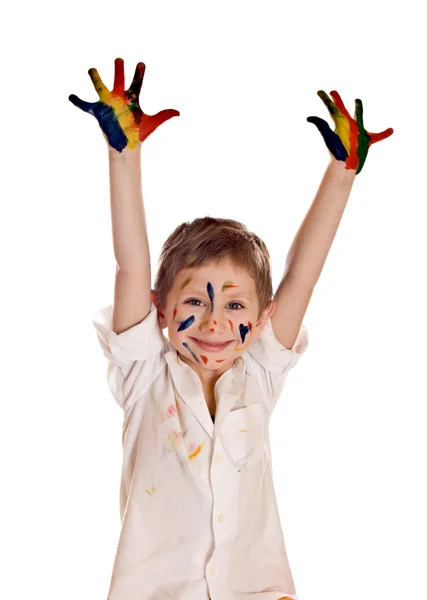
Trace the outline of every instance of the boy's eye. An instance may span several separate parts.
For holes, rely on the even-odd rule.
[[[193,302],[201,302],[201,300],[193,299],[189,299],[191,300],[188,300],[184,303],[189,303],[189,304]],[[193,303],[192,306],[195,306]],[[196,305],[199,306],[201,305]]]
[[[237,305],[241,307],[242,308],[243,308],[245,307],[241,304],[236,302],[230,302],[229,305]]]

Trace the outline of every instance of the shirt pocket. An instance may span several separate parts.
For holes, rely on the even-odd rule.
[[[240,408],[230,411],[224,419],[221,425],[220,432],[220,436],[224,449],[230,460],[237,467],[254,467],[263,455],[265,450],[263,407],[259,401],[244,408]]]

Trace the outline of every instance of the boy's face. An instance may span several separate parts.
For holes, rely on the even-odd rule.
[[[236,358],[240,356],[260,334],[265,323],[274,311],[276,302],[272,301],[269,306],[257,320],[259,304],[256,292],[255,282],[245,270],[235,266],[229,260],[220,265],[213,262],[197,268],[186,268],[180,271],[167,297],[166,307],[159,307],[157,299],[153,297],[159,312],[159,323],[161,328],[168,327],[168,335],[171,342],[178,352],[182,360],[203,376],[214,369],[219,374],[229,369]]]

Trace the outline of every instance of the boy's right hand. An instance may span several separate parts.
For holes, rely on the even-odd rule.
[[[139,96],[142,85],[145,69],[145,65],[141,61],[137,64],[133,80],[128,90],[124,91],[124,61],[120,58],[115,58],[115,66],[114,85],[111,93],[105,86],[95,68],[91,68],[88,72],[100,99],[96,102],[85,102],[73,94],[69,96],[69,100],[77,107],[95,116],[110,146],[121,153],[125,148],[134,149],[142,142],[160,125],[165,121],[180,114],[177,110],[167,109],[151,116],[142,112],[139,103]]]

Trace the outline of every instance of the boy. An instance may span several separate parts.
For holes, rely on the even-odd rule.
[[[116,59],[114,87],[109,93],[95,69],[88,71],[101,100],[90,104],[70,95],[72,103],[96,117],[108,143],[114,252],[117,263],[114,304],[96,313],[93,322],[108,364],[108,382],[112,394],[124,412],[123,439],[123,463],[120,502],[122,526],[109,592],[108,600],[259,600],[298,599],[287,557],[273,486],[268,422],[289,373],[308,346],[307,330],[302,321],[343,213],[356,173],[360,172],[371,144],[392,134],[390,129],[375,135],[364,130],[361,101],[356,101],[356,122],[349,116],[337,92],[319,93],[337,125],[334,133],[323,119],[309,117],[322,134],[332,158],[311,207],[289,251],[284,275],[273,299],[268,249],[261,239],[236,220],[207,217],[179,225],[163,245],[154,287],[151,291],[150,258],[141,188],[140,145],[162,122],[180,113],[170,109],[151,117],[142,113],[138,99],[146,67],[139,62],[131,85],[125,92],[123,59]],[[168,327],[168,340],[161,331]]]

